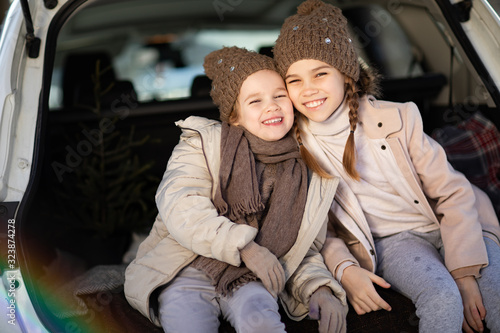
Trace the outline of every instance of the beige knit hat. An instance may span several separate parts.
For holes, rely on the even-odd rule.
[[[235,47],[223,47],[222,49],[212,52],[205,57],[204,62],[204,67],[206,75],[212,80],[212,88],[210,94],[215,104],[219,107],[221,121],[228,121],[230,115],[240,92],[241,85],[247,77],[256,72],[265,69],[277,71],[276,67],[272,58],[243,48]]]
[[[359,77],[359,67],[358,58],[351,38],[348,31],[347,19],[342,14],[340,9],[319,0],[307,0],[298,6],[296,15],[288,17],[282,26],[279,36],[273,49],[274,57],[280,74],[284,77],[289,67],[296,61],[307,59],[319,60],[331,65],[344,74],[357,81]]]

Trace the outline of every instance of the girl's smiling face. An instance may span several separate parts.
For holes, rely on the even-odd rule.
[[[296,109],[309,119],[316,122],[321,122],[327,119],[343,102],[345,91],[344,85],[345,81],[344,75],[332,66],[322,61],[310,59],[300,60],[292,64],[287,71],[285,80],[289,95]]]
[[[288,133],[292,126],[294,121],[293,106],[288,95],[284,81],[277,72],[270,70],[261,70],[248,76],[242,85],[236,103],[237,120],[232,125],[242,126],[251,133],[264,140],[269,141],[276,141],[282,138]]]

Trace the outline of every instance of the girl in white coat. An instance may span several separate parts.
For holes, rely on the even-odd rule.
[[[309,0],[298,6],[298,13],[285,20],[274,48],[274,56],[294,105],[301,115],[297,117],[297,136],[303,151],[312,154],[319,164],[309,163],[312,168],[330,175],[341,175],[341,180],[332,209],[331,238],[327,239],[323,252],[328,267],[345,289],[349,299],[358,314],[381,309],[392,309],[376,292],[373,283],[386,288],[390,286],[413,300],[416,306],[420,332],[468,332],[484,330],[483,319],[493,332],[500,332],[500,226],[485,193],[474,190],[468,181],[448,164],[444,150],[423,132],[421,117],[415,104],[377,101],[371,94],[376,91],[373,78],[366,68],[361,68],[347,27],[347,21],[338,8],[318,0]],[[354,255],[347,252],[346,244]]]
[[[325,266],[319,251],[326,236],[327,214],[338,180],[324,181],[315,174],[309,182],[307,167],[300,157],[297,142],[290,132],[294,121],[293,108],[283,80],[277,72],[271,58],[233,46],[213,52],[206,57],[204,65],[207,76],[212,79],[212,98],[219,107],[222,123],[194,116],[178,124],[183,130],[180,143],[174,150],[157,193],[158,217],[149,236],[140,246],[137,256],[126,270],[125,293],[129,303],[169,332],[218,332],[219,315],[229,321],[238,332],[284,332],[276,300],[278,294],[289,316],[298,321],[307,315],[320,320],[320,332],[344,332],[346,308],[344,291]]]

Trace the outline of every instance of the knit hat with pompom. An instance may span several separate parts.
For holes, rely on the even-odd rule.
[[[274,57],[280,74],[284,77],[290,66],[295,62],[300,60],[311,59],[322,61],[336,68],[342,73],[357,81],[359,77],[359,61],[351,37],[349,36],[347,19],[342,14],[340,9],[330,4],[325,3],[319,0],[307,0],[297,7],[297,13],[287,18],[282,26],[279,36],[273,49]]]
[[[224,48],[212,52],[207,55],[204,60],[204,67],[206,75],[212,80],[212,88],[210,94],[215,104],[219,107],[220,115],[220,119],[227,122],[232,111],[240,91],[241,86],[247,77],[256,72],[264,69],[277,71],[276,67],[272,58],[243,48],[235,47],[222,47]]]

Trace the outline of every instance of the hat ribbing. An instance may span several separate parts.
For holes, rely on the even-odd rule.
[[[207,55],[204,60],[204,67],[206,75],[212,80],[212,88],[210,94],[215,104],[219,107],[221,121],[228,121],[231,112],[239,94],[241,86],[245,79],[252,74],[258,71],[266,69],[276,71],[277,70],[272,58],[243,48],[233,47],[225,47]]]
[[[307,0],[298,7],[296,14],[286,19],[281,29],[280,34],[273,49],[274,57],[280,74],[284,77],[290,66],[297,61],[307,59],[313,59],[322,61],[336,68],[343,74],[348,76],[357,81],[359,77],[359,63],[355,49],[348,31],[347,19],[342,14],[340,9],[330,4],[325,3],[319,0]]]

